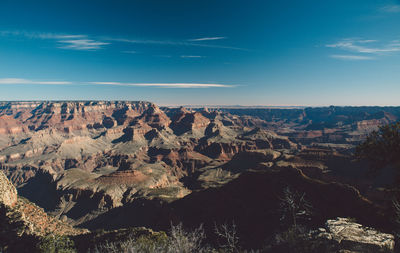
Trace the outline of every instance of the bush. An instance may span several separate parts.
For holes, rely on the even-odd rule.
[[[302,225],[298,225],[297,227],[292,226],[285,230],[277,233],[271,238],[267,241],[265,246],[261,252],[282,253],[312,253],[331,252],[329,253],[338,252],[349,252],[344,250],[342,251],[340,247],[334,243],[328,241],[317,236],[319,234],[319,230],[312,230],[308,227]]]
[[[73,241],[70,238],[66,236],[54,235],[49,235],[40,239],[39,243],[37,244],[37,248],[39,252],[52,253],[75,253],[76,251]]]
[[[296,230],[299,221],[307,221],[311,219],[312,211],[313,207],[306,198],[306,194],[297,192],[293,190],[288,186],[284,188],[282,195],[280,199],[280,208],[282,225],[285,225],[289,227],[293,226]]]
[[[207,251],[203,246],[202,248],[202,243],[205,238],[205,234],[202,225],[198,228],[194,230],[189,232],[184,230],[181,222],[178,226],[171,226],[170,236],[168,246],[168,252],[175,253],[181,252],[179,253],[200,252],[205,252]]]
[[[400,122],[387,125],[378,128],[380,129],[369,134],[367,138],[364,142],[357,146],[355,155],[359,159],[365,159],[371,162],[374,169],[382,168],[388,165],[392,165],[399,166],[400,162]]]
[[[214,230],[215,234],[219,237],[219,247],[225,252],[233,253],[235,252],[239,252],[239,238],[237,234],[236,224],[233,220],[231,225],[226,223],[219,226],[218,227],[215,223]]]
[[[118,242],[107,243],[97,246],[94,251],[97,253],[115,253],[119,252],[128,253],[155,253],[157,252],[174,253],[208,252],[209,250],[202,245],[205,235],[202,226],[192,231],[188,231],[184,230],[183,225],[181,224],[175,226],[172,225],[168,238],[167,236],[142,236],[138,238],[129,238],[126,240]]]

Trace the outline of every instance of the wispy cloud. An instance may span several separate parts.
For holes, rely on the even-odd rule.
[[[82,39],[87,38],[87,35],[56,35],[52,38],[57,39]]]
[[[0,31],[0,36],[16,36],[23,37],[31,39],[50,40],[54,41],[59,44],[58,48],[76,50],[86,50],[93,51],[101,49],[106,45],[111,44],[108,42],[104,42],[93,39],[90,39],[88,35],[74,34],[68,34],[46,33],[35,32],[21,31]]]
[[[131,83],[111,82],[91,82],[91,84],[98,85],[102,85],[123,86],[144,87],[149,87],[168,88],[231,88],[237,86],[235,85],[222,84],[214,83]]]
[[[37,81],[25,79],[17,78],[0,78],[0,84],[27,84],[46,85],[66,85],[73,84],[72,82],[62,81]]]
[[[393,4],[395,5],[387,5],[383,7],[380,9],[382,12],[391,13],[400,13],[400,5]]]
[[[367,56],[353,55],[330,55],[331,58],[345,60],[353,61],[362,60],[372,60],[376,58]]]
[[[251,51],[251,50],[244,48],[230,46],[220,45],[208,44],[198,43],[186,41],[182,41],[162,40],[140,40],[134,39],[118,38],[102,37],[101,40],[108,41],[112,41],[119,42],[136,44],[155,45],[176,46],[197,47],[215,48],[220,49],[226,49],[244,51]]]
[[[184,58],[204,58],[204,56],[194,55],[182,55],[179,57]]]
[[[113,42],[129,43],[134,44],[156,45],[190,47],[200,47],[222,49],[245,51],[252,51],[248,49],[233,46],[209,44],[201,42],[205,41],[212,41],[225,39],[227,37],[207,37],[185,40],[176,41],[172,40],[151,40],[119,38],[102,36],[93,36],[78,34],[47,33],[23,31],[0,31],[0,36],[17,36],[32,39],[52,40],[56,42],[58,48],[76,50],[86,50],[93,51],[101,49]]]
[[[377,53],[385,53],[396,52],[400,51],[400,43],[393,41],[392,42],[382,46],[374,47],[369,47],[362,44],[377,42],[374,40],[358,40],[346,39],[333,44],[326,45],[327,47],[334,48],[338,48],[350,51],[352,51],[360,53],[368,53],[372,54]]]
[[[170,55],[153,55],[154,57],[167,58],[172,58],[172,56]]]
[[[329,57],[338,59],[349,60],[370,60],[375,59],[380,55],[388,55],[392,54],[396,52],[400,52],[400,41],[392,41],[384,43],[380,42],[376,40],[348,39],[344,39],[336,43],[326,45],[326,47],[340,49],[338,50],[353,52],[361,55],[334,54]],[[371,57],[372,54],[377,57]]]
[[[377,40],[373,40],[369,39],[368,41],[368,39],[366,40],[358,39],[360,40],[356,40],[356,42],[361,44],[370,43],[379,42]]]
[[[45,80],[47,81],[39,80],[34,80],[19,78],[0,78],[0,85],[15,85],[19,84],[36,85],[79,85],[102,86],[115,86],[138,87],[144,87],[167,88],[230,88],[238,86],[236,85],[227,84],[211,83],[138,83],[116,82],[79,82],[59,81]]]
[[[65,49],[78,50],[97,50],[102,48],[102,46],[110,44],[110,43],[92,40],[90,39],[76,39],[74,40],[59,40],[58,42],[65,45],[60,46],[59,48]]]
[[[226,39],[226,37],[201,37],[203,38],[190,39],[187,41],[206,41],[219,40]]]
[[[73,39],[86,38],[87,36],[88,35],[71,34],[67,34],[47,33],[39,32],[19,31],[0,31],[0,36],[14,36],[25,37],[31,39]]]
[[[133,50],[129,51],[122,51],[122,53],[131,54],[136,54],[139,52],[135,51],[131,51]]]

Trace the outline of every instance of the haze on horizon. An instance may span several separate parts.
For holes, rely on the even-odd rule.
[[[326,106],[331,105],[400,105],[400,31],[400,2],[395,0],[281,1],[255,0],[251,2],[240,0],[165,1],[161,0],[133,1],[116,0],[112,1],[54,1],[2,0],[0,4],[0,100],[146,100],[162,105]]]

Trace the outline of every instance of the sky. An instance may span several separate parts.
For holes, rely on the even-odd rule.
[[[223,105],[308,106],[349,105],[400,105],[400,1],[390,0],[274,0],[117,0],[97,1],[59,0],[44,1],[0,0],[0,100],[141,100],[154,102],[160,105]]]

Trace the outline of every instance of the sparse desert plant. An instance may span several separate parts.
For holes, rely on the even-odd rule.
[[[305,193],[300,193],[296,191],[290,190],[292,189],[288,186],[284,188],[282,196],[280,199],[281,200],[280,205],[281,217],[281,221],[285,222],[296,229],[297,229],[299,219],[300,220],[309,220],[312,214],[312,205],[307,201]]]
[[[226,252],[231,252],[231,253],[235,252],[239,252],[239,238],[237,234],[236,224],[233,220],[231,225],[226,223],[218,226],[216,223],[214,226],[214,230],[215,234],[219,237],[220,247],[220,248]]]
[[[96,246],[94,250],[95,253],[115,253],[119,252],[128,253],[156,253],[160,252],[171,253],[195,253],[209,252],[208,248],[204,247],[202,244],[205,237],[204,230],[202,226],[192,231],[188,231],[184,229],[182,224],[175,225],[177,226],[172,225],[168,237],[160,236],[155,237],[153,236],[142,236],[138,238],[127,238],[126,240],[117,242],[108,242],[104,244]]]
[[[134,253],[138,252],[143,253],[164,252],[167,247],[168,242],[168,238],[165,233],[160,233],[156,235],[144,235],[137,238],[130,237],[122,241],[108,242],[101,245],[97,245],[93,251],[93,252],[98,253],[117,253],[121,252],[126,253]]]
[[[171,226],[170,236],[168,246],[168,252],[173,253],[178,253],[203,252],[207,252],[207,249],[202,246],[202,243],[205,238],[204,230],[202,225],[192,231],[188,231],[184,230],[182,223],[175,226]]]
[[[74,248],[74,243],[69,237],[65,236],[55,235],[51,234],[44,237],[40,239],[39,243],[37,244],[37,248],[39,252],[48,253],[75,253],[76,251],[75,246]]]
[[[292,226],[286,230],[275,235],[274,241],[269,250],[265,250],[268,252],[272,252],[299,253],[326,252],[323,250],[321,250],[319,242],[311,239],[309,235],[309,230],[305,227],[301,225],[296,226],[298,227]]]

